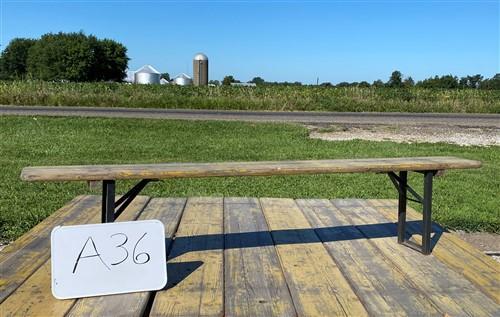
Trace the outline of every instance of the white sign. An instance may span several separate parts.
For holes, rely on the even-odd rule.
[[[164,228],[162,222],[155,220],[138,221],[70,226],[59,226],[52,229],[51,238],[52,292],[55,298],[62,299],[74,298],[163,289],[167,282],[166,255]]]

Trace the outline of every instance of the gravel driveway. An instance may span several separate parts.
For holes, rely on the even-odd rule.
[[[425,125],[421,126],[411,125],[395,125],[326,125],[328,126],[309,125],[310,133],[311,138],[333,141],[358,139],[374,141],[391,141],[401,143],[417,143],[421,142],[432,143],[437,143],[441,142],[466,146],[500,146],[500,128],[494,127],[466,127],[443,125]]]

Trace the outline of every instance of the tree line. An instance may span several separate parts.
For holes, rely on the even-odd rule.
[[[419,81],[415,83],[411,76],[404,78],[401,72],[396,70],[391,75],[388,81],[385,83],[380,80],[374,81],[372,85],[380,87],[384,86],[389,87],[401,88],[414,86],[424,88],[458,89],[464,89],[468,88],[475,89],[500,89],[500,73],[495,74],[492,78],[486,79],[480,74],[464,76],[459,78],[459,77],[451,75],[437,76],[432,77]],[[370,86],[365,81],[357,85],[361,85]],[[347,83],[347,85],[354,85],[357,83]]]
[[[396,70],[391,75],[387,82],[380,80],[375,80],[371,85],[368,81],[354,82],[341,82],[337,84],[333,84],[329,82],[323,82],[318,86],[329,87],[358,87],[365,88],[372,87],[379,88],[383,87],[394,88],[407,88],[412,87],[429,88],[452,89],[465,89],[469,88],[478,89],[500,89],[500,73],[495,74],[492,78],[485,78],[480,74],[465,76],[460,78],[452,75],[436,76],[432,77],[416,82],[410,77],[404,77],[402,73]],[[302,82],[269,82],[260,77],[255,77],[248,83],[254,83],[258,85],[302,85]],[[222,82],[223,85],[228,85],[233,82],[240,82],[239,80],[235,80],[233,76],[226,76]]]
[[[93,81],[122,81],[126,74],[127,65],[129,60],[126,47],[120,43],[109,39],[99,39],[92,35],[87,35],[82,32],[72,33],[60,32],[56,34],[50,33],[44,35],[39,39],[18,38],[11,40],[0,56],[0,79],[10,79],[14,80],[25,79],[36,79],[50,81],[70,81],[74,82]]]

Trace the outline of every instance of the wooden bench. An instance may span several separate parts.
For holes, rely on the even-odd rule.
[[[122,213],[133,200],[150,181],[173,178],[247,176],[291,175],[306,174],[355,173],[383,173],[388,175],[396,188],[399,196],[398,213],[398,242],[414,247],[414,245],[408,243],[405,233],[407,203],[408,199],[423,204],[423,219],[421,252],[429,255],[431,251],[431,229],[432,191],[433,177],[444,170],[451,169],[464,169],[477,168],[481,167],[481,162],[453,157],[413,157],[409,158],[340,159],[334,160],[287,161],[234,162],[214,163],[179,163],[75,166],[27,167],[21,172],[21,178],[26,181],[102,181],[102,203],[101,222],[111,222]],[[424,193],[420,195],[408,185],[407,172],[416,172],[424,174]],[[117,180],[129,180],[131,179],[141,179],[141,181],[120,198],[115,200],[115,184]]]

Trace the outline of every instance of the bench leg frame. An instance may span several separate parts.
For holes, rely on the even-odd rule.
[[[101,222],[104,223],[114,222],[114,220],[120,216],[120,215],[142,190],[149,182],[154,181],[151,179],[143,179],[119,199],[115,201],[115,188],[116,182],[113,180],[104,180],[102,183],[102,207]]]
[[[407,175],[408,171],[400,171],[399,176],[392,172],[387,173],[394,184],[399,194],[398,207],[398,225],[397,229],[398,237],[398,243],[408,245],[409,241],[406,237],[406,213],[408,200],[414,201],[423,204],[423,210],[422,241],[421,252],[426,255],[431,254],[432,204],[432,194],[433,178],[437,171],[432,170],[430,171],[417,171],[424,175],[424,193],[423,198],[414,190],[408,184]],[[102,213],[101,222],[106,223],[113,222],[125,209],[141,191],[153,179],[143,179],[118,200],[115,200],[115,188],[116,182],[113,180],[104,180],[102,184]],[[408,197],[408,191],[415,198],[413,199]]]
[[[432,197],[433,177],[436,175],[437,171],[432,170],[430,171],[417,171],[424,175],[424,193],[422,197],[411,188],[408,184],[408,171],[400,171],[398,176],[393,172],[387,173],[398,191],[399,196],[398,205],[398,224],[397,228],[398,238],[398,243],[407,245],[413,248],[415,247],[410,243],[406,237],[406,213],[408,200],[414,201],[422,204],[423,208],[422,237],[422,244],[420,248],[422,253],[426,255],[431,254],[432,209]],[[408,198],[408,192],[414,197],[415,198]]]

